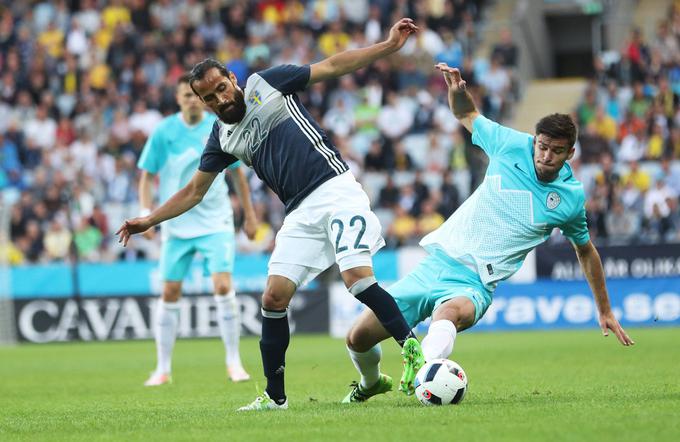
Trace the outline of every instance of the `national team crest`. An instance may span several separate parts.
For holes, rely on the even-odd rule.
[[[561,201],[561,198],[558,193],[554,192],[550,192],[547,197],[546,206],[547,204],[548,209],[554,210],[553,209],[557,208]]]
[[[248,100],[250,104],[257,105],[261,105],[262,103],[261,99],[261,95],[259,91],[255,90],[249,94]]]

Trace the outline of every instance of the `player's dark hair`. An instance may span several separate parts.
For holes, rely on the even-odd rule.
[[[228,77],[229,75],[229,71],[223,64],[216,60],[212,58],[207,58],[194,66],[189,74],[190,77],[188,82],[193,91],[198,95],[193,86],[193,82],[202,80],[208,71],[213,68],[216,68],[223,76]]]
[[[577,131],[576,127],[571,117],[567,114],[555,113],[544,117],[537,122],[535,133],[538,135],[542,134],[554,139],[566,139],[570,147],[573,147],[576,141]]]
[[[181,84],[190,84],[190,82],[192,78],[191,73],[188,72],[183,74],[178,78],[177,83],[178,87]]]

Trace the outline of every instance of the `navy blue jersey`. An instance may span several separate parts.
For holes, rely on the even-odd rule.
[[[226,124],[219,120],[214,123],[213,129],[202,156],[199,170],[207,172],[218,172],[239,159],[254,169],[258,177],[274,191],[285,205],[286,213],[290,212],[308,195],[324,182],[347,171],[348,167],[323,131],[301,104],[296,92],[304,90],[309,80],[310,66],[281,65],[253,74],[248,78],[244,94],[246,105],[246,113],[242,121],[236,124]]]

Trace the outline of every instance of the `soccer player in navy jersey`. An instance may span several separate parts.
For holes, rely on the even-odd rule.
[[[405,17],[393,25],[386,40],[368,47],[344,51],[314,64],[302,66],[285,65],[273,67],[250,75],[243,90],[238,86],[236,76],[216,60],[208,59],[193,67],[190,87],[218,117],[203,153],[199,167],[189,184],[149,215],[125,221],[119,230],[120,241],[126,244],[132,234],[143,232],[161,222],[180,215],[199,203],[217,175],[230,165],[240,160],[254,171],[279,197],[285,205],[286,216],[269,263],[267,284],[262,299],[262,334],[260,346],[267,385],[265,393],[240,410],[287,409],[288,403],[284,388],[285,354],[290,337],[286,310],[295,291],[337,261],[345,285],[353,295],[372,310],[382,325],[402,347],[406,379],[402,378],[400,388],[403,392],[412,380],[413,364],[423,359],[420,345],[392,297],[378,285],[373,272],[371,255],[384,245],[379,221],[370,208],[369,199],[327,136],[302,105],[296,93],[317,82],[338,77],[361,68],[400,49],[417,28],[411,19]],[[390,378],[382,378],[380,389],[387,391],[393,386]]]

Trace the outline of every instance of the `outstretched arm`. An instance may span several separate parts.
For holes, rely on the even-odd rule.
[[[612,330],[622,344],[626,346],[633,345],[634,341],[629,337],[613,315],[611,308],[607,291],[603,268],[599,254],[591,241],[581,245],[574,245],[582,270],[589,284],[598,308],[600,326],[604,336],[608,336],[608,330]]]
[[[257,229],[257,221],[251,200],[248,182],[246,176],[241,167],[237,167],[233,172],[234,177],[233,181],[235,188],[235,190],[241,202],[244,213],[244,218],[243,229],[249,239],[254,240]]]
[[[153,182],[155,175],[146,170],[142,170],[138,188],[140,211],[140,216],[145,216],[150,214],[153,203]],[[149,229],[142,234],[148,239],[154,238],[154,229]]]
[[[189,210],[200,202],[209,189],[218,172],[203,172],[199,170],[195,173],[190,182],[162,205],[147,216],[140,217],[125,221],[115,234],[119,236],[119,242],[126,246],[132,234],[143,232],[156,225],[168,219],[174,218]]]
[[[403,46],[410,35],[418,31],[417,27],[410,18],[403,18],[396,23],[390,30],[388,39],[382,42],[363,48],[344,51],[321,61],[310,66],[310,76],[308,85],[325,80],[338,77],[366,66],[378,59],[391,54],[397,51]]]
[[[466,83],[462,78],[460,72],[457,68],[451,68],[445,63],[440,63],[434,66],[442,72],[448,87],[448,99],[450,107],[454,115],[471,134],[473,123],[479,113],[470,94],[466,89]]]

